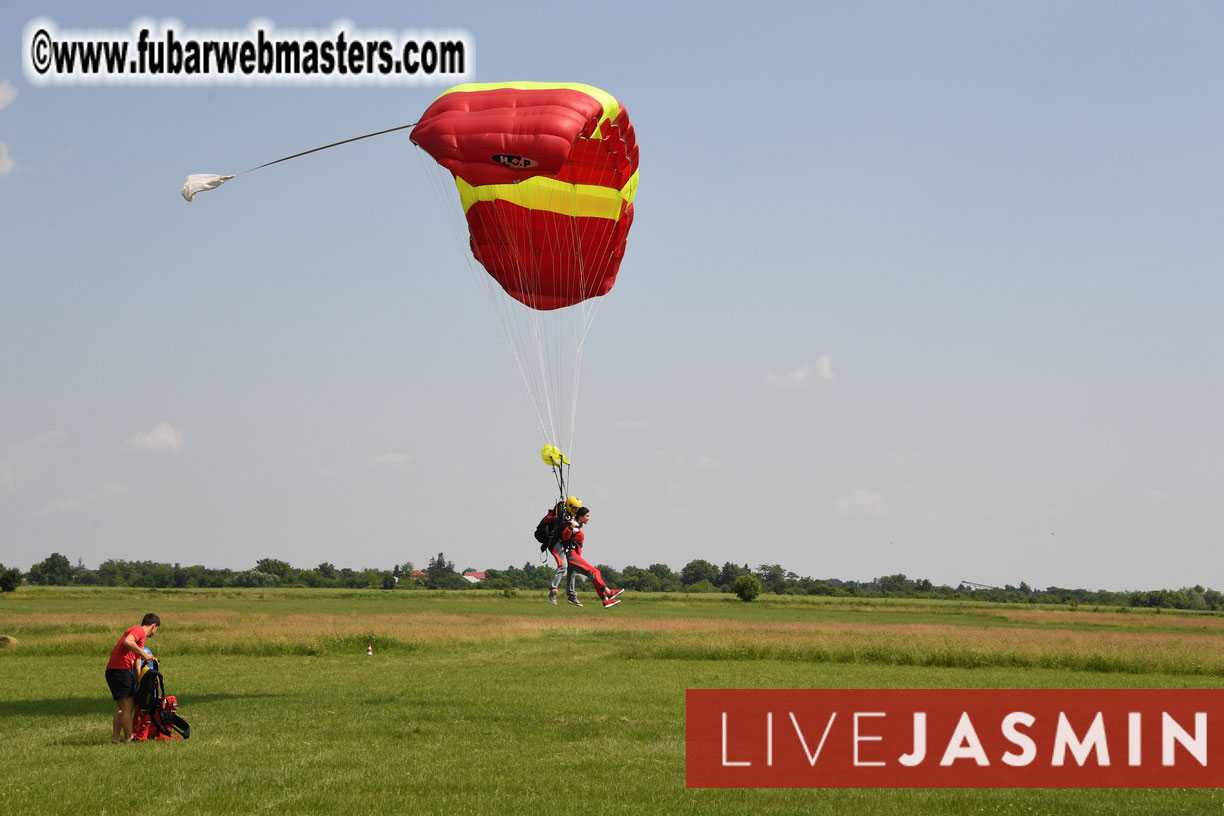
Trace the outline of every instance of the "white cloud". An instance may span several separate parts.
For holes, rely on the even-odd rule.
[[[124,483],[111,481],[104,484],[95,490],[83,496],[74,496],[62,498],[51,502],[38,511],[38,515],[78,515],[85,512],[103,509],[131,494],[129,489]]]
[[[15,169],[16,165],[9,153],[7,143],[0,141],[0,178],[8,176]],[[17,96],[17,90],[9,80],[0,81],[0,111],[8,106]]]
[[[631,431],[642,430],[647,427],[647,421],[639,419],[637,420],[619,420],[613,424],[616,430],[624,430]]]
[[[815,363],[802,366],[790,372],[781,375],[770,372],[766,377],[768,384],[775,387],[800,387],[814,383],[822,383],[834,381],[833,360],[831,354],[824,354],[817,358]]]
[[[401,467],[407,465],[412,461],[412,457],[408,454],[396,452],[389,452],[372,456],[369,460],[371,464],[382,466]]]
[[[887,509],[885,501],[879,493],[865,488],[857,488],[848,496],[837,500],[837,508],[840,512],[853,514],[868,515],[880,515],[885,513]]]
[[[125,446],[131,449],[150,452],[167,453],[180,453],[183,449],[183,432],[164,422],[159,424],[151,431],[147,433],[139,433],[127,440]]]

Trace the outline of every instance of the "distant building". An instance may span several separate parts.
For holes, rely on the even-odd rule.
[[[471,583],[479,583],[486,579],[486,573],[483,571],[474,571],[470,570],[463,573],[463,578]]]

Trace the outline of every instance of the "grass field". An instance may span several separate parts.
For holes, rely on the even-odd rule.
[[[0,596],[0,634],[16,641],[0,651],[0,813],[11,814],[116,814],[134,809],[167,814],[477,814],[494,813],[943,814],[1014,813],[1135,814],[1220,813],[1224,796],[1217,790],[686,790],[684,783],[684,693],[686,688],[1224,688],[1224,616],[943,602],[763,597],[748,605],[728,596],[632,595],[611,611],[593,600],[584,609],[546,604],[543,593],[303,590],[24,589]],[[151,644],[193,735],[189,742],[110,745],[111,705],[103,677],[106,657],[121,632],[150,610],[160,614],[164,626]]]

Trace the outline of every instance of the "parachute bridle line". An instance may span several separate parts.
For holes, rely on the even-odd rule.
[[[354,137],[294,154],[250,168],[233,175],[237,176],[292,159],[353,142],[389,133],[414,127],[418,122],[394,127],[360,136]]]
[[[186,201],[191,202],[195,196],[201,192],[214,189],[239,176],[276,164],[331,148],[380,135],[414,127],[417,123],[398,126],[351,138],[303,151],[252,167],[237,173],[224,175],[210,174],[190,174],[182,188],[181,194]]]

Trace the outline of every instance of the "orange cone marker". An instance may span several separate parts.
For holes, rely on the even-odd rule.
[[[372,643],[368,643],[367,648],[367,656],[372,656],[373,652],[372,651]]]

